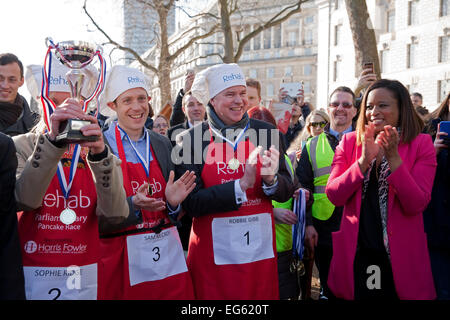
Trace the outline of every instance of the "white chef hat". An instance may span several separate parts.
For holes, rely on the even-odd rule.
[[[150,82],[148,77],[144,73],[137,69],[121,65],[114,65],[107,74],[106,79],[105,88],[100,99],[100,113],[106,116],[111,116],[115,114],[113,110],[107,106],[107,103],[115,101],[117,97],[127,90],[135,88],[144,88],[150,97]]]
[[[192,95],[194,96],[205,105],[220,92],[230,87],[241,85],[246,86],[245,76],[241,68],[235,63],[229,64],[220,64],[212,66],[198,73],[195,78],[191,88]]]
[[[52,54],[51,69],[49,77],[49,91],[66,92],[70,92],[69,84],[66,78],[66,73],[71,70],[64,65],[57,59],[53,53]],[[42,65],[30,65],[26,67],[25,78],[27,87],[31,95],[34,99],[38,100],[41,95],[42,77]],[[80,70],[85,74],[81,95],[86,98],[90,96],[93,92],[97,83],[98,77],[98,71],[91,65],[89,65]]]

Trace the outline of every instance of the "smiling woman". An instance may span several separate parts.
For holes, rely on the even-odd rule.
[[[432,277],[426,237],[424,231],[422,213],[430,201],[431,193],[436,167],[436,159],[431,137],[421,133],[423,126],[422,121],[414,109],[407,90],[399,81],[382,79],[371,85],[364,94],[357,125],[357,132],[344,135],[336,151],[326,189],[326,193],[330,201],[337,206],[344,206],[342,220],[339,232],[333,233],[333,253],[328,280],[329,287],[336,297],[347,299],[434,299],[436,295]],[[368,285],[374,277],[381,279],[375,289]],[[376,271],[371,271],[373,266],[377,266]]]

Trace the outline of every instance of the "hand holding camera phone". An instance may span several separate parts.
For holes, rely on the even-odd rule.
[[[303,83],[301,82],[292,82],[290,83],[282,83],[280,87],[280,101],[291,105],[292,104],[296,102],[297,98],[298,97],[302,96],[303,97],[298,91],[303,90]]]
[[[373,62],[364,62],[363,65],[363,70],[368,69],[372,70],[368,73],[372,73],[373,75],[374,71],[374,66]]]
[[[439,132],[445,132],[448,134],[446,135],[440,135],[440,137],[439,138],[443,140],[443,143],[449,147],[450,147],[450,121],[441,121],[439,125]]]

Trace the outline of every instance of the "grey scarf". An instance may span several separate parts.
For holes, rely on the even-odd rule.
[[[245,112],[241,120],[231,125],[226,125],[219,117],[212,106],[208,104],[207,108],[206,109],[208,118],[208,122],[210,126],[219,131],[225,136],[225,133],[227,129],[234,129],[232,130],[240,129],[244,129],[247,124],[248,124],[249,120],[248,114],[246,113]]]

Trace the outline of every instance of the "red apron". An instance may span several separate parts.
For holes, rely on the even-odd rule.
[[[219,300],[244,299],[279,299],[275,235],[272,206],[271,202],[263,192],[261,185],[260,166],[259,162],[255,187],[246,191],[247,201],[236,211],[211,214],[194,218],[191,231],[187,261],[194,285],[195,294],[197,299]],[[248,155],[255,147],[247,140],[239,143],[235,152],[229,144],[211,142],[208,147],[207,156],[201,175],[205,188],[242,178],[244,172],[243,168]],[[241,164],[238,169],[232,170],[226,165],[232,157],[236,157]]]
[[[136,300],[140,299],[155,300],[178,300],[194,298],[192,282],[187,267],[180,239],[176,227],[172,226],[165,211],[151,212],[142,210],[143,223],[120,230],[109,235],[102,235],[100,242],[101,257],[99,265],[99,299],[119,299]],[[152,148],[150,148],[153,159],[150,163],[149,178],[140,163],[127,163],[120,135],[116,130],[116,139],[124,180],[124,186],[128,197],[134,195],[140,186],[146,181],[151,185],[153,193],[152,197],[165,200],[164,190],[166,186],[166,182]],[[160,232],[151,229],[159,225],[163,225]]]
[[[37,299],[41,300],[52,299],[68,299],[85,300],[97,298],[98,228],[96,209],[97,195],[91,172],[86,161],[86,150],[82,150],[78,166],[68,198],[64,198],[57,175],[54,176],[44,196],[41,207],[32,211],[26,211],[19,215],[19,232],[21,244],[25,279],[25,286],[27,299]],[[77,216],[76,221],[71,224],[67,225],[60,221],[60,213],[67,207],[75,211]],[[68,178],[72,154],[67,152],[63,155],[63,159],[69,159],[63,165],[64,173]]]

